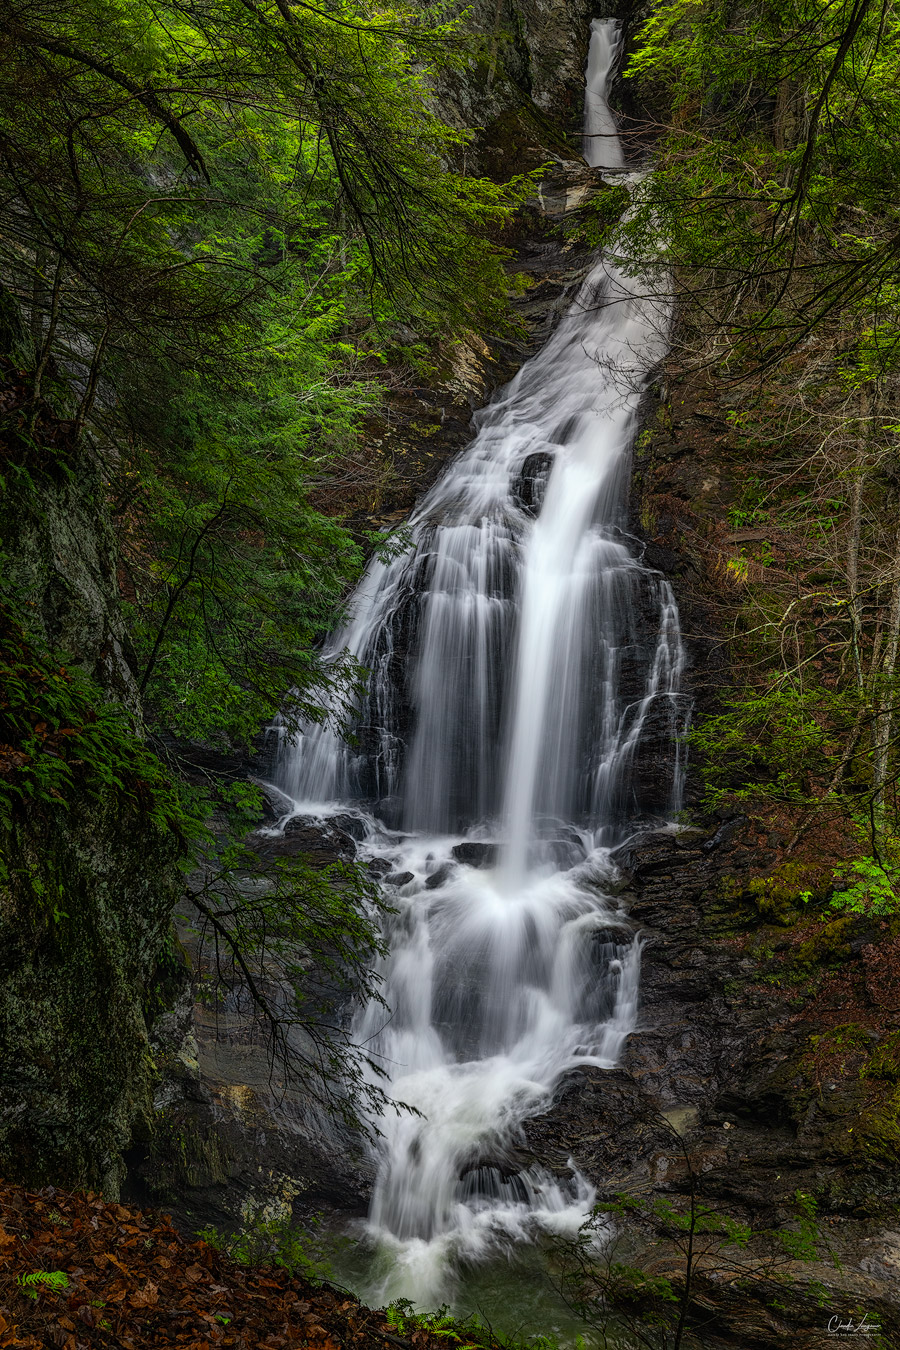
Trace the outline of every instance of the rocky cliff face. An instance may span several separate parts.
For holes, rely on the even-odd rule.
[[[102,790],[59,797],[34,795],[15,805],[0,829],[3,868],[0,883],[0,1171],[28,1182],[87,1185],[116,1196],[124,1171],[123,1157],[136,1121],[148,1112],[152,1074],[145,1010],[167,942],[170,914],[178,889],[174,837],[111,783]],[[12,467],[3,444],[4,473],[0,504],[0,547],[4,556],[4,594],[22,617],[37,662],[49,656],[93,678],[98,693],[137,709],[137,689],[126,658],[127,640],[118,598],[112,537],[104,511],[104,484],[99,462],[89,447],[73,447],[67,425],[45,410],[35,434],[37,447],[26,472]],[[14,368],[7,363],[2,398],[8,427],[16,426],[16,405],[24,393]],[[22,765],[13,747],[5,746],[0,770],[9,774]],[[34,669],[34,708],[40,706],[40,670]],[[29,678],[27,662],[18,666],[17,677]],[[49,741],[42,754],[57,754]]]
[[[478,45],[463,70],[444,77],[437,91],[442,110],[461,126],[481,129],[475,145],[475,154],[500,156],[492,141],[498,119],[517,114],[542,129],[545,141],[558,144],[580,129],[584,92],[584,73],[589,37],[589,22],[599,8],[589,0],[475,0],[466,28],[478,37]],[[507,175],[521,170],[523,166],[506,159],[502,166]]]

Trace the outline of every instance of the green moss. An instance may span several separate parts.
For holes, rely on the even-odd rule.
[[[850,954],[850,941],[855,924],[854,917],[849,914],[822,924],[812,936],[794,949],[791,955],[791,961],[798,966],[822,966],[833,967],[843,961]]]
[[[894,1032],[877,1043],[860,1071],[860,1079],[875,1091],[875,1100],[869,1100],[854,1128],[858,1148],[871,1157],[895,1163],[900,1151],[900,1032]]]
[[[171,835],[111,793],[105,799],[72,804],[62,820],[25,809],[0,841],[10,865],[10,880],[0,888],[0,1045],[0,1172],[29,1184],[87,1186],[115,1197],[124,1172],[122,1154],[130,1142],[135,1122],[149,1113],[154,1073],[141,1001],[154,971],[180,885]],[[59,897],[48,907],[47,893]]]
[[[224,1183],[229,1177],[228,1161],[219,1134],[200,1127],[196,1121],[177,1112],[159,1111],[151,1118],[149,1136],[149,1161],[144,1167],[145,1181],[151,1186],[154,1199],[160,1203],[174,1203],[184,1196],[185,1189],[196,1189]]]
[[[155,964],[142,997],[142,1010],[147,1027],[151,1026],[156,1017],[171,1009],[185,985],[186,978],[190,975],[191,967],[189,957],[172,924],[156,957]]]
[[[900,1084],[900,1032],[894,1032],[880,1041],[872,1052],[861,1076],[866,1078],[881,1079],[893,1084]]]
[[[900,1148],[900,1031],[876,1041],[873,1030],[858,1023],[848,1022],[810,1037],[800,1064],[803,1086],[797,1093],[797,1119],[801,1119],[811,1099],[816,1100],[820,1126],[826,1130],[828,1152],[838,1156],[842,1154],[857,1164],[895,1165]],[[828,1091],[822,1091],[827,1079]]]
[[[818,870],[798,861],[790,861],[782,864],[766,876],[753,878],[725,877],[719,884],[718,899],[728,906],[742,908],[749,903],[761,920],[784,927],[794,926],[802,916],[803,906],[818,895],[823,885]]]

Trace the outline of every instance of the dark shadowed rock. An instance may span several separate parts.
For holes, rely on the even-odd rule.
[[[529,515],[537,516],[543,503],[547,483],[553,463],[553,455],[548,452],[536,452],[526,458],[517,477],[513,482],[511,491],[515,503]]]
[[[495,867],[499,853],[499,845],[492,843],[473,841],[466,841],[454,846],[451,851],[452,855],[458,862],[474,868],[485,869]]]
[[[430,890],[439,888],[450,878],[455,870],[454,863],[445,863],[436,870],[425,882],[425,887]]]
[[[255,846],[262,857],[304,856],[315,865],[323,867],[335,862],[353,859],[356,855],[356,842],[349,834],[338,828],[330,821],[318,821],[312,818],[298,816],[288,821],[281,836],[257,838]]]
[[[364,822],[357,816],[347,813],[331,816],[329,823],[333,830],[341,832],[357,842],[364,840],[367,835],[367,830]]]

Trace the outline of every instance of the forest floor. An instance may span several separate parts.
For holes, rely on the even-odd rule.
[[[403,1326],[403,1335],[384,1312],[371,1311],[346,1292],[273,1267],[251,1268],[240,1265],[202,1240],[189,1241],[178,1233],[168,1216],[109,1203],[91,1194],[74,1194],[50,1187],[35,1192],[0,1182],[0,1347],[4,1350],[86,1350],[97,1346],[118,1350],[147,1350],[151,1347],[178,1346],[188,1350],[281,1350],[300,1346],[312,1350],[389,1350],[393,1347],[428,1350],[448,1346],[446,1330],[440,1337],[424,1327]]]

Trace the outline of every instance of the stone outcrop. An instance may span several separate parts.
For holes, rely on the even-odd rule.
[[[650,1206],[654,1197],[684,1202],[692,1184],[705,1206],[762,1230],[792,1224],[800,1196],[811,1197],[815,1215],[816,1251],[781,1271],[798,1292],[794,1309],[787,1299],[781,1312],[753,1307],[756,1294],[727,1294],[720,1275],[702,1295],[718,1321],[704,1344],[744,1346],[748,1324],[759,1321],[753,1345],[819,1345],[826,1329],[821,1318],[806,1326],[808,1291],[821,1286],[836,1310],[867,1306],[886,1332],[900,1328],[896,1283],[900,1251],[896,1215],[900,1194],[896,1169],[900,1015],[872,943],[890,936],[871,932],[871,920],[856,918],[826,925],[795,910],[781,910],[778,923],[759,911],[767,892],[751,886],[754,875],[777,876],[777,844],[739,815],[696,829],[639,835],[615,855],[623,874],[619,902],[642,942],[641,1021],[615,1071],[584,1070],[564,1082],[551,1109],[526,1124],[518,1165],[538,1161],[563,1175],[572,1162],[597,1186],[601,1201],[628,1193]],[[656,1269],[661,1247],[632,1233],[628,1260]],[[683,1272],[683,1264],[670,1252],[671,1268]]]
[[[88,796],[72,792],[66,801],[34,795],[0,825],[0,998],[0,1172],[41,1185],[51,1176],[63,1184],[92,1186],[114,1197],[124,1174],[123,1154],[139,1121],[149,1113],[153,1074],[147,1025],[166,950],[171,912],[181,885],[174,863],[179,847],[175,835],[152,820],[136,798],[121,794],[112,783]],[[95,679],[99,691],[133,711],[138,707],[137,688],[128,661],[128,644],[119,604],[112,534],[103,508],[104,490],[100,466],[90,447],[67,445],[67,426],[46,413],[40,425],[55,444],[20,477],[9,474],[0,497],[0,526],[6,590],[26,617],[31,641]],[[13,387],[18,376],[6,366]]]

